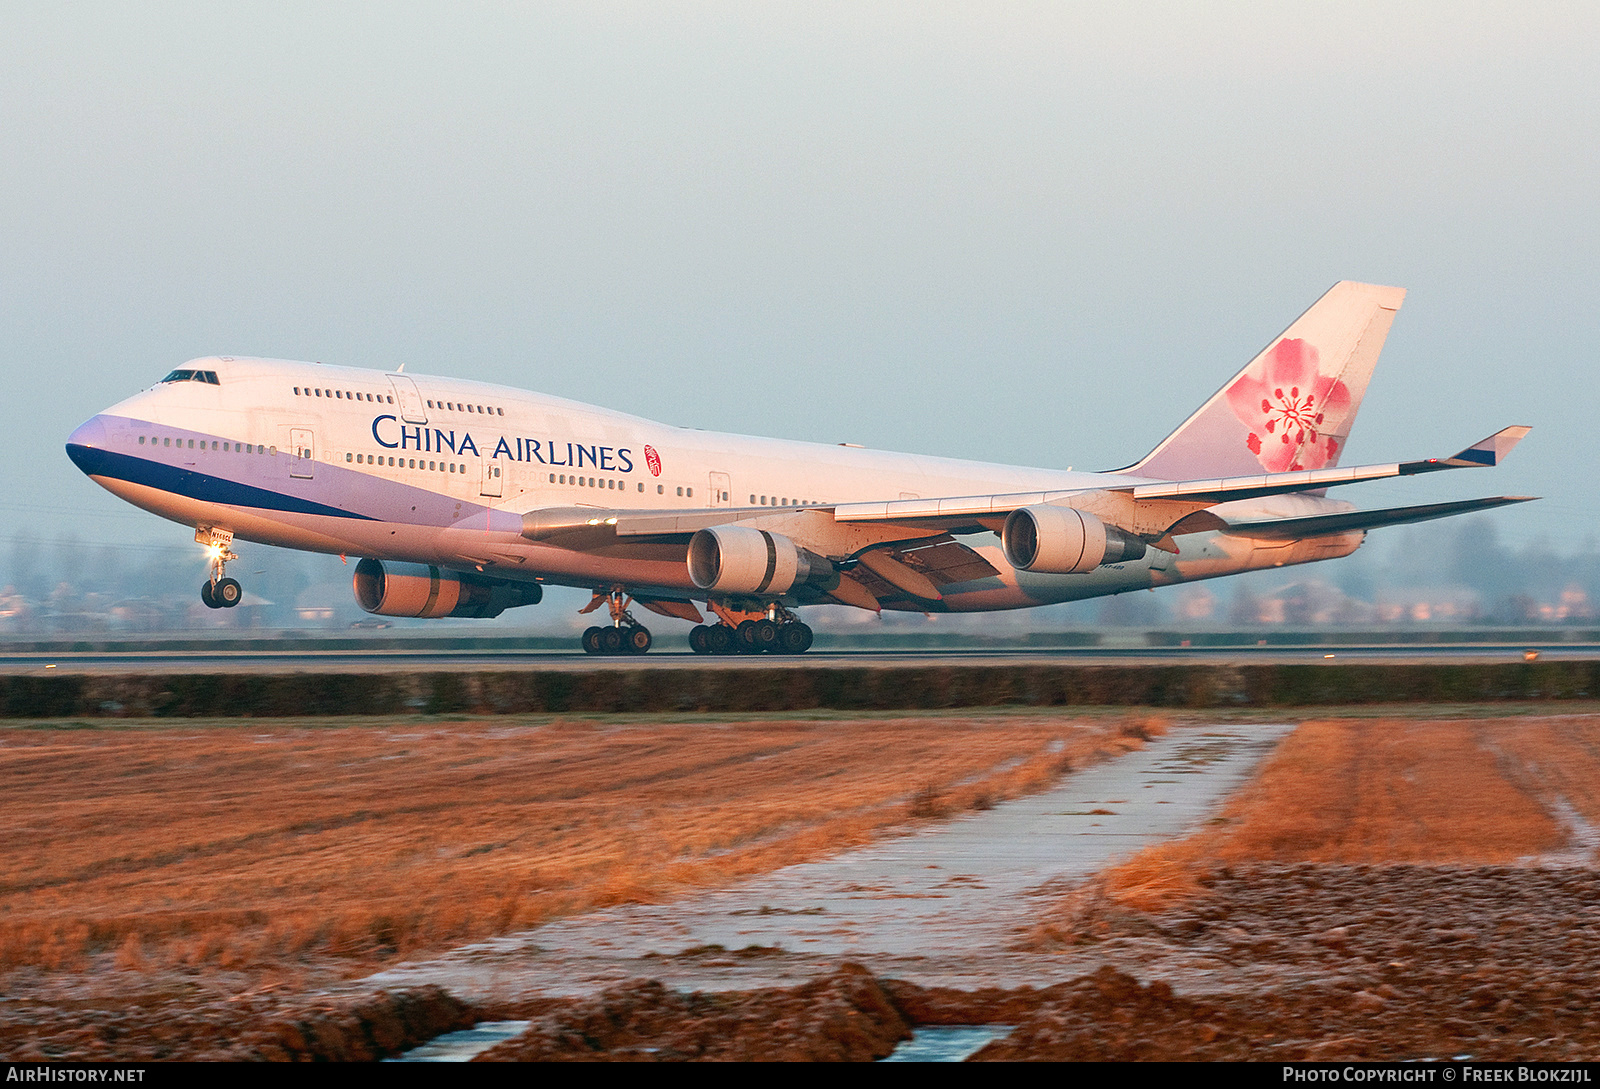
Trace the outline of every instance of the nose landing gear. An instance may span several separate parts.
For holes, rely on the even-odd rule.
[[[237,606],[242,598],[242,587],[238,581],[225,576],[226,563],[239,557],[230,549],[233,534],[229,531],[212,528],[201,528],[196,531],[196,541],[206,546],[211,569],[210,576],[201,588],[201,601],[211,609],[231,608]]]

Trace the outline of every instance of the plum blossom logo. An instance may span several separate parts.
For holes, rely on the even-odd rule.
[[[1334,463],[1340,443],[1329,434],[1343,419],[1352,402],[1347,387],[1338,377],[1319,374],[1319,355],[1315,347],[1300,339],[1283,339],[1258,364],[1248,369],[1226,392],[1234,413],[1250,429],[1244,443],[1269,472],[1317,469]]]
[[[654,477],[659,477],[661,473],[662,465],[660,458],[656,450],[651,445],[645,445],[644,451],[647,464],[651,472]]]

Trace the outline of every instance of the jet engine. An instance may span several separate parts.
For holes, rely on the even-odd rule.
[[[353,579],[353,589],[358,604],[367,612],[381,615],[426,618],[455,617],[487,618],[497,616],[508,608],[536,604],[543,598],[540,584],[475,577],[429,565],[395,562],[366,558],[357,563]]]
[[[838,585],[838,574],[828,560],[797,545],[788,537],[762,530],[732,526],[720,526],[697,531],[691,539],[688,552],[688,567],[691,580],[699,589],[731,594],[782,595],[799,586],[810,585],[825,591]]]
[[[1008,516],[1002,529],[1002,543],[1007,560],[1016,568],[1033,572],[1057,574],[1086,573],[1104,564],[1139,559],[1145,555],[1146,546],[1143,540],[1114,526],[1107,525],[1094,515],[1071,508],[1051,505],[1036,505],[1017,509]]]

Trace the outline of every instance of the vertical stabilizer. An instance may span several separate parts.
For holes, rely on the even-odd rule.
[[[1345,281],[1334,286],[1142,461],[1121,471],[1143,477],[1178,480],[1318,469],[1337,465],[1394,316],[1403,301],[1405,290]]]

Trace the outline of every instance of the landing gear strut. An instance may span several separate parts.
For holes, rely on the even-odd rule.
[[[801,654],[811,647],[814,637],[813,630],[780,604],[774,602],[768,606],[766,617],[749,617],[734,624],[726,609],[714,608],[722,618],[718,624],[697,626],[690,632],[690,646],[695,653],[716,655],[772,653],[777,654]]]
[[[602,601],[608,605],[612,622],[610,627],[596,626],[588,628],[582,636],[582,647],[586,653],[606,655],[641,655],[649,651],[653,643],[651,633],[632,616],[627,607],[632,601],[619,586],[606,593],[597,591],[594,598],[584,612],[597,608]]]
[[[197,529],[195,540],[206,546],[211,570],[210,576],[201,588],[201,601],[211,609],[231,608],[237,606],[242,598],[242,588],[239,581],[225,576],[226,563],[239,557],[230,549],[233,535],[230,531],[207,527]]]

